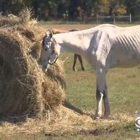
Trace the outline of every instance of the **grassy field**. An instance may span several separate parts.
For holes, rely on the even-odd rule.
[[[66,131],[62,134],[60,129],[60,131],[47,133],[43,131],[39,133],[27,135],[23,134],[17,134],[10,137],[10,139],[17,140],[29,139],[32,140],[90,140],[130,140],[140,140],[140,132],[136,132],[136,128],[134,124],[136,116],[135,112],[140,110],[140,66],[129,68],[123,69],[125,68],[116,68],[109,70],[107,77],[109,95],[109,99],[111,108],[111,114],[109,120],[102,120],[97,123],[94,121],[91,125],[90,129],[86,128],[82,129],[80,124],[75,125],[75,128],[81,128],[79,129],[73,129],[73,131]],[[72,71],[73,54],[69,53],[63,53],[60,58],[64,61],[67,56],[68,58],[64,63],[66,75],[66,97],[70,104],[79,109],[85,112],[91,113],[95,113],[96,102],[95,95],[95,87],[96,83],[94,71],[92,69],[87,63],[83,57],[84,63],[85,71],[81,71],[79,63],[78,62],[76,66],[78,71],[76,72]],[[55,28],[66,29],[68,30],[73,28],[84,29],[89,28],[94,26],[92,25],[83,25],[85,24],[80,25],[76,24],[77,25],[45,25],[46,28]],[[114,119],[119,121],[116,123],[104,123],[105,121],[107,122]],[[7,139],[6,135],[0,135],[0,139]]]
[[[135,119],[136,115],[135,113],[137,110],[140,111],[140,79],[139,81],[140,75],[140,67],[138,66],[139,67],[127,68],[117,68],[111,69],[108,73],[107,78],[108,84],[109,96],[111,108],[111,116],[115,116],[117,114],[124,114],[129,117],[131,117]],[[82,110],[88,111],[92,111],[94,110],[96,106],[95,91],[95,84],[96,86],[95,76],[94,72],[90,66],[84,60],[85,71],[81,71],[79,65],[77,65],[78,72],[73,72],[72,69],[73,54],[69,54],[68,57],[69,58],[65,63],[66,73],[67,73],[66,77],[67,87],[66,91],[68,100],[75,106],[81,109]],[[103,133],[95,138],[99,139],[97,138],[102,139],[102,137],[106,137],[106,139],[140,139],[140,133],[136,132],[136,129],[134,124],[134,120],[133,120],[126,124],[122,122],[119,123],[117,127],[114,125],[114,129],[117,131],[111,134],[107,132]],[[120,138],[117,137],[119,136]]]
[[[99,135],[95,136],[90,133],[86,135],[83,133],[76,135],[75,137],[67,135],[69,137],[65,139],[79,139],[77,140],[84,139],[110,139],[114,140],[125,139],[140,139],[140,133],[136,132],[136,129],[134,123],[135,117],[135,111],[138,110],[140,111],[140,67],[136,67],[132,68],[128,68],[124,69],[120,68],[111,69],[108,73],[107,78],[108,83],[109,97],[111,108],[111,116],[115,116],[117,114],[124,114],[129,117],[133,117],[134,119],[128,123],[124,123],[121,121],[116,127],[114,124],[113,128],[116,130],[112,133],[104,130],[104,126],[101,127],[103,128],[99,131]],[[65,63],[66,79],[67,86],[66,90],[67,98],[68,99],[70,103],[84,111],[94,112],[95,110],[96,105],[95,92],[95,86],[96,84],[94,71],[92,69],[87,63],[84,59],[84,61],[85,71],[81,71],[78,63],[77,66],[78,72],[73,72],[72,70],[73,54],[67,53],[62,53],[64,54],[60,56],[64,60],[68,55],[68,58]],[[68,30],[73,28],[84,29],[89,28],[95,26],[95,25],[90,24],[86,25],[80,24],[82,25],[57,25],[56,26],[52,25],[48,25],[48,28],[57,28],[66,29]],[[119,26],[130,26],[129,24],[127,25],[122,24]]]

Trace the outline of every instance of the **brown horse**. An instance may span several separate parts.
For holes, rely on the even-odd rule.
[[[81,55],[77,54],[74,54],[73,68],[73,71],[78,71],[76,70],[76,66],[77,58],[79,60],[81,67],[82,70],[84,71],[85,70],[83,65],[83,61]],[[52,29],[50,30],[54,33],[53,34],[63,33],[68,32],[68,31],[60,29]],[[78,29],[72,29],[70,30],[69,31],[69,32],[78,31]]]

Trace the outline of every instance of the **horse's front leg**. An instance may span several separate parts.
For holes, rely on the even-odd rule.
[[[96,94],[97,106],[95,118],[100,118],[102,115],[102,103],[104,100],[104,105],[105,109],[104,116],[107,117],[109,116],[110,112],[110,108],[108,99],[108,95],[106,81],[106,71],[105,69],[100,67],[101,68],[98,68],[96,72],[98,73],[96,73],[97,79],[97,83]]]
[[[98,87],[98,86],[97,84],[96,91],[96,99],[97,103],[96,110],[95,119],[99,119],[102,115],[102,107],[103,97],[103,93],[101,92],[100,91]]]
[[[110,107],[109,103],[108,94],[107,85],[105,85],[105,89],[103,95],[104,95],[103,98],[105,111],[104,113],[104,117],[107,118],[110,114]]]

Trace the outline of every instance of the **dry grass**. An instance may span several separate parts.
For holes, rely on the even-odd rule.
[[[134,119],[133,117],[123,114],[118,115],[118,114],[115,115],[108,119],[93,120],[89,115],[80,115],[73,111],[69,109],[62,106],[58,107],[56,112],[54,113],[47,113],[49,114],[48,119],[45,120],[35,119],[28,118],[25,123],[14,124],[3,122],[0,128],[0,132],[1,134],[5,134],[6,132],[7,136],[20,133],[30,134],[34,134],[39,132],[48,133],[52,133],[57,131],[61,131],[61,133],[74,130],[80,130],[78,131],[85,130],[92,130],[100,128],[105,128],[109,127],[114,126],[121,123],[128,123],[133,121]]]

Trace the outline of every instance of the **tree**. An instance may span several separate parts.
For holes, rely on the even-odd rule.
[[[9,13],[18,14],[22,8],[26,6],[27,7],[33,8],[33,10],[35,14],[35,16],[41,19],[47,20],[51,18],[55,19],[58,18],[63,18],[63,16],[67,16],[70,18],[68,19],[74,20],[78,17],[80,16],[82,20],[86,18],[87,17],[101,15],[114,15],[112,14],[118,15],[122,15],[132,13],[130,14],[135,15],[140,14],[140,0],[0,0],[0,11],[2,11],[4,13]]]
[[[123,2],[122,0],[117,0],[119,1],[114,0],[110,0],[110,5],[111,9],[110,10],[110,14],[111,14],[115,15],[113,14],[118,15],[125,15],[127,12],[126,7]]]
[[[109,9],[110,5],[109,0],[99,0],[98,5],[98,14],[101,15],[108,15],[109,13]]]

